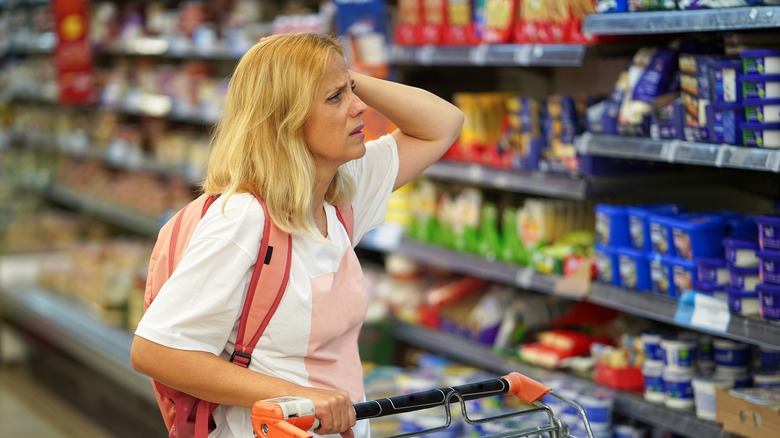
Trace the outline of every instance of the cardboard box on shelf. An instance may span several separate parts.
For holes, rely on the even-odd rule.
[[[732,390],[721,388],[716,388],[716,421],[722,423],[724,431],[746,437],[762,437],[777,436],[780,432],[780,391],[769,391],[756,388],[750,388],[738,390]]]

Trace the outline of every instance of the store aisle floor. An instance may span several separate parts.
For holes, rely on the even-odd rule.
[[[41,437],[54,438],[106,438],[114,436],[82,414],[56,394],[51,392],[34,380],[22,366],[16,365],[0,365],[0,437],[15,438]]]

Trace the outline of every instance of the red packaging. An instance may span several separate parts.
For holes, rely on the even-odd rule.
[[[474,45],[480,42],[474,30],[472,8],[471,0],[447,0],[447,27],[446,25],[442,36],[443,44],[450,45]]]
[[[447,0],[423,0],[423,17],[420,34],[421,40],[421,44],[441,45],[444,41],[444,34],[447,27]]]
[[[422,17],[422,0],[398,0],[398,21],[395,28],[394,35],[395,43],[402,46],[416,46],[421,44],[422,39],[421,32],[423,20]]]
[[[486,0],[485,17],[485,28],[482,38],[483,42],[490,43],[509,43],[512,37],[512,31],[517,8],[518,0]]]

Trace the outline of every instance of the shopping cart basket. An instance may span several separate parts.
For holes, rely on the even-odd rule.
[[[575,409],[581,418],[588,438],[592,438],[593,434],[585,411],[579,404],[552,391],[551,388],[520,373],[513,372],[500,378],[457,386],[435,389],[358,403],[354,405],[358,420],[375,418],[444,406],[446,417],[445,424],[430,429],[397,435],[392,438],[419,436],[447,429],[450,425],[452,418],[450,404],[459,402],[464,421],[474,425],[544,412],[548,420],[543,424],[525,427],[520,430],[493,435],[494,438],[503,437],[521,437],[545,434],[554,438],[572,437],[569,426],[557,416],[549,406],[539,400],[548,394]],[[260,438],[309,438],[313,436],[306,431],[317,427],[313,404],[310,400],[294,397],[283,397],[255,402],[252,410],[252,424],[256,436]],[[529,406],[512,412],[476,419],[469,418],[465,401],[503,394],[514,395]]]

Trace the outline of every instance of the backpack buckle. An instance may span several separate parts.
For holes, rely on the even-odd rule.
[[[230,362],[236,363],[244,367],[244,368],[248,368],[251,361],[251,354],[239,351],[234,351],[231,356]]]

